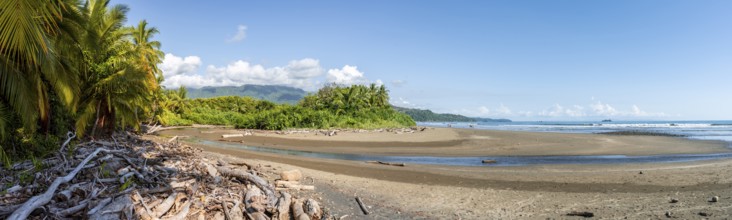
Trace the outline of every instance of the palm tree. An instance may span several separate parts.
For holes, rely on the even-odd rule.
[[[82,73],[82,101],[79,106],[81,110],[76,124],[77,132],[83,133],[89,125],[93,124],[91,135],[95,135],[96,129],[101,129],[106,133],[111,132],[118,125],[138,128],[142,118],[141,114],[151,112],[150,102],[154,91],[159,88],[156,78],[158,71],[156,66],[160,59],[159,42],[150,40],[158,29],[147,27],[147,22],[141,22],[137,28],[124,28],[123,25],[126,20],[127,7],[123,5],[117,5],[109,6],[109,0],[90,0],[80,9],[86,21],[81,46],[84,52],[86,69]]]
[[[43,132],[48,132],[50,120],[50,92],[56,94],[64,104],[71,105],[74,101],[77,91],[75,70],[68,59],[73,57],[64,56],[66,43],[73,38],[73,32],[78,20],[76,14],[78,2],[71,0],[43,1],[38,0],[2,0],[0,4],[0,101],[20,118],[24,127],[34,130],[39,119]],[[6,122],[9,114],[0,114]],[[1,133],[7,133],[4,129]]]

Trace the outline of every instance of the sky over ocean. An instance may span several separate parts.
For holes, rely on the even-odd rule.
[[[169,88],[254,84],[287,85],[313,91],[325,83],[379,83],[387,85],[391,93],[391,102],[397,106],[426,108],[439,112],[519,120],[591,120],[605,118],[635,120],[731,120],[732,104],[728,99],[732,91],[732,14],[732,1],[586,1],[572,0],[550,1],[292,1],[161,1],[132,0],[112,2],[131,6],[128,25],[145,18],[162,32],[158,36],[166,55],[161,67],[167,80],[162,84]]]

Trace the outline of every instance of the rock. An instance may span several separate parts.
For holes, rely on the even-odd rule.
[[[644,174],[643,171],[640,171],[639,174]]]
[[[717,196],[713,196],[710,201],[711,202],[718,202],[719,201],[719,197]]]
[[[698,215],[707,217],[713,215],[711,213],[703,212],[699,212]]]
[[[485,164],[493,164],[498,162],[495,160],[482,160],[482,163]]]
[[[667,212],[666,210],[665,215],[667,218],[671,218],[672,216],[672,212],[668,211]]]
[[[679,201],[679,200],[675,198],[671,198],[670,203],[678,203]]]
[[[283,171],[280,173],[281,179],[281,180],[290,181],[300,181],[302,178],[302,174],[300,170],[294,169],[296,170]]]

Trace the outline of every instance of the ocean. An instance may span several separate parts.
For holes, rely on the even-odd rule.
[[[691,139],[714,140],[720,140],[732,143],[732,121],[724,120],[719,120],[715,121],[614,121],[610,122],[592,121],[528,121],[506,122],[418,122],[417,124],[421,126],[466,128],[498,130],[543,132],[572,133],[599,133],[625,131],[635,131],[661,133],[684,136]]]

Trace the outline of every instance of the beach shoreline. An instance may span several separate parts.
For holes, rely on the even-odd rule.
[[[680,137],[589,134],[575,134],[540,132],[507,131],[445,128],[428,128],[423,131],[415,131],[411,133],[380,131],[342,131],[333,136],[328,136],[316,131],[305,130],[292,133],[252,130],[193,128],[160,131],[161,136],[183,136],[214,141],[221,141],[246,145],[287,150],[329,153],[395,156],[570,156],[593,155],[620,155],[635,156],[677,154],[707,154],[732,152],[728,142],[708,140],[693,140]],[[238,137],[222,138],[222,134],[251,134]]]
[[[204,156],[225,160],[241,160],[264,164],[275,171],[286,169],[299,169],[318,186],[324,200],[333,207],[332,211],[353,219],[389,218],[410,219],[473,219],[496,218],[524,219],[567,218],[566,214],[573,211],[591,211],[599,218],[663,218],[666,211],[672,211],[678,218],[697,218],[700,211],[718,216],[732,215],[732,160],[724,159],[690,162],[626,164],[560,165],[540,165],[509,167],[482,166],[474,167],[407,164],[403,167],[344,160],[303,157],[205,145],[192,141],[186,143],[202,148]],[[376,153],[383,150],[386,155],[403,155],[418,152],[429,155],[465,155],[455,151],[459,149],[488,154],[516,152],[528,155],[528,150],[505,148],[483,150],[479,147],[470,147],[473,140],[492,141],[488,143],[522,146],[532,149],[545,148],[540,154],[549,154],[550,149],[564,152],[573,150],[582,155],[602,154],[687,153],[716,153],[729,151],[725,143],[714,141],[697,141],[675,137],[621,136],[518,132],[428,128],[423,133],[367,132],[340,132],[334,137],[299,132],[287,134],[264,131],[221,129],[193,130],[171,130],[162,132],[161,136],[181,135],[219,140],[222,134],[238,132],[252,134],[224,143],[257,145],[285,149],[307,149],[312,151],[360,153]],[[366,216],[358,212],[351,200],[353,195],[360,196],[375,209],[377,214]],[[607,142],[605,138],[616,141],[614,145],[584,149],[578,144],[599,141]],[[551,144],[533,145],[516,143],[530,137]],[[724,199],[714,204],[707,201],[712,196],[719,196]],[[641,144],[642,150],[633,150],[628,144]],[[683,201],[676,204],[668,203],[671,198]],[[573,147],[556,145],[566,143]]]

